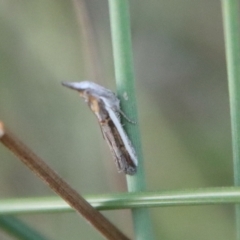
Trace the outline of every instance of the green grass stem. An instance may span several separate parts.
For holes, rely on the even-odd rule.
[[[130,22],[128,0],[109,0],[110,21],[111,27],[112,40],[116,82],[118,95],[121,101],[121,105],[122,109],[127,116],[134,121],[138,121],[137,107],[135,93],[135,89],[133,67],[132,52],[130,28]],[[145,191],[145,178],[144,173],[142,152],[141,148],[140,133],[138,126],[138,124],[134,125],[127,122],[128,121],[123,120],[126,131],[130,138],[136,150],[139,162],[137,172],[134,176],[128,176],[127,180],[128,189],[130,192]],[[154,239],[153,234],[152,226],[148,210],[146,209],[138,209],[132,211],[133,217],[135,235],[136,239],[147,239],[149,240]]]
[[[240,186],[240,35],[239,0],[222,0],[222,4],[224,27],[225,36],[226,54],[227,61],[228,83],[229,87],[230,109],[231,118],[232,138],[233,153],[234,171],[234,182],[235,186]],[[240,206],[239,203],[236,207],[236,221],[237,235],[237,239],[240,240]]]
[[[93,196],[85,196],[85,199],[94,207],[99,210],[127,209],[132,208],[136,209],[158,207],[183,206],[188,206],[220,204],[231,204],[240,203],[240,187],[223,187],[221,188],[212,188],[190,189],[171,191],[147,192],[117,193],[119,194],[108,194]],[[74,211],[65,201],[58,197],[44,197],[40,198],[21,198],[0,200],[0,215],[15,214],[43,213],[66,212]]]
[[[0,219],[0,225],[1,229],[2,229],[10,235],[16,237],[17,239],[24,240],[48,240],[43,235],[39,233],[35,230],[30,227],[26,224],[16,218],[12,216],[1,216]]]

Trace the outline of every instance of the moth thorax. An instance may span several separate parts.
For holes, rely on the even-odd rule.
[[[100,112],[100,108],[99,103],[97,99],[91,96],[88,96],[88,103],[92,111],[96,114],[98,114]]]
[[[88,96],[89,96],[88,92],[85,90],[80,90],[82,91],[78,91],[80,96],[81,97],[85,99],[86,100],[88,100]]]

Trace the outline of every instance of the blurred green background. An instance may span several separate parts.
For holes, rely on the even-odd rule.
[[[140,1],[132,0],[131,5],[132,37],[137,97],[148,190],[154,191],[204,187],[229,186],[233,185],[229,107],[222,19],[220,1],[216,0],[172,0],[164,1],[158,0]],[[61,86],[60,81],[93,80],[87,70],[81,30],[72,1],[54,0],[31,1],[1,0],[0,8],[0,119],[29,146],[82,194],[93,194],[121,192],[126,191],[125,176],[118,173],[95,118],[86,105],[75,93]],[[151,210],[156,239],[173,240],[191,239],[200,240],[219,239],[217,240],[235,239],[233,206],[217,206],[156,208]],[[8,151],[0,144],[0,198],[37,197],[55,195]],[[51,239],[103,239],[94,229],[75,213],[62,213],[60,214],[35,214],[18,216],[25,222],[29,224]],[[101,84],[115,91],[114,74],[111,44],[108,7],[108,1],[88,0],[87,4],[93,24],[94,35],[104,80]],[[128,235],[133,237],[132,224],[130,212],[126,210],[102,212],[106,216]],[[0,230],[0,238],[4,240],[13,239]]]

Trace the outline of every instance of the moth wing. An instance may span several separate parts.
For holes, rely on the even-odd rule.
[[[118,171],[122,171],[122,168],[120,163],[119,162],[119,157],[118,159],[119,154],[116,148],[118,146],[115,143],[114,137],[113,136],[110,132],[110,129],[106,129],[109,127],[103,126],[105,127],[101,127],[101,129],[103,136],[107,143],[109,147],[116,164]]]
[[[127,148],[126,143],[130,145],[130,143],[121,125],[118,113],[113,111],[108,107],[112,103],[109,103],[105,98],[99,97],[95,97],[90,101],[91,107],[98,119],[103,136],[109,146],[109,147],[117,165],[118,171],[122,171],[129,175],[133,175],[136,171],[136,161],[132,160],[131,156],[132,156]],[[106,106],[107,102],[108,106]]]
[[[124,145],[123,141],[116,127],[110,118],[109,120],[108,118],[108,123],[104,126],[102,126],[102,132],[109,146],[116,163],[119,172],[123,171],[127,174],[132,175],[136,172],[136,167]]]

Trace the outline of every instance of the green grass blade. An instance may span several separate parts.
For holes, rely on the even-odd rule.
[[[121,107],[125,114],[132,120],[137,121],[137,111],[135,93],[134,79],[132,55],[130,25],[128,0],[109,0],[110,19],[112,39],[116,82],[118,95],[121,101]],[[137,175],[127,177],[128,188],[130,192],[141,191],[145,190],[145,180],[141,147],[140,136],[138,125],[134,125],[124,121],[125,128],[137,152],[139,162]],[[133,217],[136,239],[153,239],[153,234],[152,227],[148,210],[144,209],[139,209],[137,210],[133,210]]]
[[[234,182],[235,186],[240,186],[240,40],[239,7],[239,0],[222,0],[223,18],[225,35],[226,51],[227,62],[228,78],[229,89],[230,105],[231,121],[232,133],[233,157],[234,167]],[[240,205],[236,205],[237,239],[240,239]]]
[[[134,75],[133,71],[132,60],[132,55],[130,33],[129,19],[127,5],[127,1],[123,0],[110,0],[111,26],[114,58],[115,68],[115,73],[117,88],[118,97],[120,98],[121,102],[121,107],[124,112],[131,120],[136,121],[138,117],[135,93]],[[139,162],[138,171],[137,175],[128,178],[128,185],[129,191],[142,191],[145,187],[145,178],[143,169],[140,136],[138,125],[131,124],[123,118],[122,119],[126,130],[133,143],[138,154]]]
[[[231,204],[240,203],[240,187],[223,187],[219,188],[186,189],[173,191],[145,192],[120,193],[116,194],[106,194],[91,196],[85,196],[85,199],[95,208],[99,210],[107,210],[137,208],[165,207],[176,206],[190,206],[201,205],[224,204]],[[74,211],[65,201],[58,197],[42,197],[40,198],[22,198],[8,199],[0,200],[0,213],[5,215],[10,214],[49,213],[64,212],[72,212]]]
[[[35,230],[31,228],[27,225],[21,221],[14,217],[10,216],[1,216],[0,219],[0,228],[2,229],[11,235],[21,240],[48,240],[43,235],[39,233]]]

